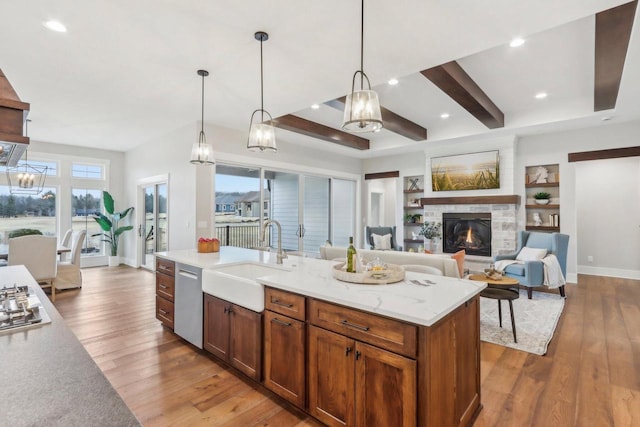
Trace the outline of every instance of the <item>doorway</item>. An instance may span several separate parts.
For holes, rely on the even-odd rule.
[[[169,246],[168,241],[169,222],[168,213],[168,177],[163,176],[145,179],[140,182],[138,188],[138,253],[139,265],[143,268],[153,271],[155,270],[155,252],[167,251]]]

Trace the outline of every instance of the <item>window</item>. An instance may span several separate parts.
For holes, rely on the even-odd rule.
[[[99,165],[94,165],[79,163],[72,163],[72,177],[77,178],[95,179],[100,180],[104,179],[103,172],[103,166]]]
[[[101,241],[101,237],[92,235],[103,233],[98,223],[93,219],[93,215],[101,212],[101,201],[102,191],[94,189],[81,189],[73,188],[72,193],[71,204],[72,228],[74,232],[85,230],[86,234],[82,249],[82,256],[91,256],[104,255],[103,250],[104,246]]]
[[[56,189],[45,187],[42,193],[36,196],[28,195],[10,194],[10,190],[8,186],[4,185],[0,187],[0,243],[8,244],[9,232],[18,229],[37,229],[47,236],[57,236],[56,202]]]

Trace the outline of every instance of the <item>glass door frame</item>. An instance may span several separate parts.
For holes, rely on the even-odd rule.
[[[167,189],[167,247],[170,243],[169,239],[170,235],[169,231],[171,218],[168,213],[170,210],[170,197],[169,174],[163,174],[138,180],[136,190],[136,214],[137,224],[135,232],[136,234],[136,267],[143,268],[152,271],[156,266],[147,266],[143,257],[143,249],[146,248],[146,235],[141,235],[142,226],[146,223],[145,200],[145,188],[151,186],[166,185]],[[154,200],[154,208],[157,212],[157,191]]]

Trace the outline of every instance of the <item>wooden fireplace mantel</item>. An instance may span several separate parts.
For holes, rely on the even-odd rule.
[[[421,206],[432,205],[466,204],[520,204],[520,195],[495,195],[493,196],[476,196],[454,197],[439,197],[421,198]]]

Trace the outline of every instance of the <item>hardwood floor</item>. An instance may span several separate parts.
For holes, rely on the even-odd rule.
[[[56,295],[56,307],[126,403],[145,426],[320,426],[316,421],[294,410],[265,390],[239,378],[227,368],[165,330],[155,318],[154,277],[153,273],[122,266],[115,268],[95,268],[83,270],[84,286],[82,290],[63,291]],[[483,342],[481,352],[482,410],[474,426],[640,426],[640,281],[580,275],[578,285],[567,285],[568,297],[562,317],[546,356],[539,356]]]

